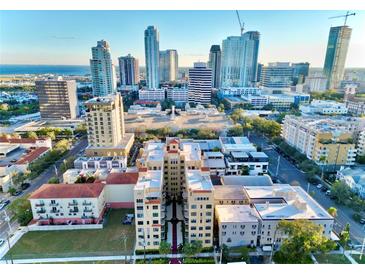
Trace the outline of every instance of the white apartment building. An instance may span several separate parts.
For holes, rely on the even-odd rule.
[[[247,137],[219,137],[220,146],[222,149],[222,153],[227,154],[231,152],[256,152],[256,147],[251,143]]]
[[[365,155],[365,130],[364,130],[360,132],[358,136],[357,147],[357,154],[362,156]]]
[[[223,87],[219,89],[219,94],[225,97],[228,96],[235,96],[239,97],[242,96],[246,96],[250,95],[257,96],[261,95],[262,91],[262,89],[254,87]]]
[[[188,102],[188,89],[184,88],[174,88],[170,89],[170,88],[166,90],[167,95],[167,99],[179,103],[184,103]]]
[[[136,249],[158,249],[161,241],[164,237],[166,212],[165,207],[165,199],[163,191],[163,170],[147,170],[147,168],[141,168],[139,172],[139,177],[134,189],[135,216],[136,232]]]
[[[257,242],[258,233],[259,227],[259,217],[256,211],[248,205],[215,205],[215,214],[218,225],[219,235],[219,245],[222,246],[223,244],[229,247],[242,246],[256,246]]]
[[[269,99],[267,96],[255,95],[247,94],[249,95],[242,95],[242,99],[253,106],[255,108],[262,108],[268,104],[269,103]]]
[[[299,108],[303,115],[304,114],[313,114],[332,115],[340,115],[347,114],[348,110],[345,104],[346,103],[341,103],[329,100],[314,100],[308,105],[301,105]]]
[[[165,96],[165,90],[163,89],[140,89],[138,93],[139,95],[139,100],[156,101],[164,101],[166,97]]]
[[[269,159],[267,155],[263,152],[258,152],[254,151],[250,152],[239,151],[241,152],[234,151],[225,157],[226,166],[226,170],[225,175],[241,175],[243,171],[243,166],[246,166],[250,175],[262,175],[267,173],[268,169]]]
[[[224,154],[219,151],[211,151],[213,152],[208,151],[203,153],[203,166],[209,168],[211,176],[212,175],[216,175],[221,176],[225,174],[226,172],[226,166],[225,161]]]
[[[33,217],[33,220],[40,225],[53,224],[84,224],[99,223],[102,219],[105,208],[105,199],[104,184],[96,183],[91,184],[44,184],[34,192],[33,192],[29,198],[31,205]]]
[[[77,169],[106,169],[110,170],[114,168],[122,169],[126,169],[127,167],[127,157],[123,156],[112,156],[108,157],[81,157],[77,158],[74,162],[74,167]]]
[[[352,191],[359,194],[359,196],[365,199],[365,169],[360,167],[358,168],[352,168],[348,167],[346,168],[340,169],[337,173],[336,178],[350,187]]]

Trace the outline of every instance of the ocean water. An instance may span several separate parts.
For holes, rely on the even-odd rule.
[[[90,66],[72,65],[0,65],[0,75],[21,74],[47,74],[66,75],[70,75],[81,76],[85,75],[90,74]]]

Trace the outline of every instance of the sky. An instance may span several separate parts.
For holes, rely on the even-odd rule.
[[[196,61],[207,61],[211,44],[222,44],[222,40],[229,36],[240,35],[240,29],[235,11],[0,11],[0,64],[44,64],[67,65],[88,65],[91,54],[91,47],[96,45],[96,41],[103,39],[110,43],[112,55],[115,65],[119,56],[124,56],[129,53],[138,58],[140,65],[144,66],[144,29],[149,25],[155,25],[160,33],[160,50],[169,49],[177,49],[179,56],[179,67],[190,67]],[[345,11],[263,11],[239,11],[241,19],[245,24],[245,31],[257,31],[261,32],[259,55],[259,62],[264,63],[279,61],[298,62],[310,62],[312,67],[323,67],[327,42],[330,26],[343,25],[343,18],[329,19],[329,17],[344,14]],[[353,30],[347,57],[346,67],[365,67],[365,11],[354,11],[357,15],[349,17],[348,24]]]

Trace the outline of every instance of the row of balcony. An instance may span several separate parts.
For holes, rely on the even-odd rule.
[[[39,202],[35,204],[36,207],[40,207],[45,206],[45,203],[43,202]],[[78,204],[78,202],[71,202],[73,203],[68,203],[68,206],[77,206]],[[90,206],[93,204],[90,202],[83,202],[82,205],[85,206]],[[59,203],[57,202],[55,203],[50,203],[47,205],[52,206],[59,206]]]

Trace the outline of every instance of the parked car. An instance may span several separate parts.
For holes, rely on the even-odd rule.
[[[0,204],[0,210],[1,210],[7,206],[9,203],[10,205],[10,200],[4,200],[6,201],[2,201]]]
[[[4,239],[0,239],[0,248],[3,244],[4,246],[5,240]]]
[[[327,190],[325,194],[328,196],[332,195],[331,194],[331,190]]]
[[[132,214],[126,214],[123,219],[122,222],[122,224],[132,224],[134,217],[134,215]]]
[[[323,192],[327,192],[328,188],[325,186],[323,186],[321,190]]]
[[[19,190],[17,191],[12,195],[15,196],[19,196],[23,193],[21,192],[23,191]]]
[[[319,184],[316,186],[318,190],[319,189],[320,189],[324,186],[321,184]]]
[[[28,183],[22,183],[21,185],[21,189],[24,190],[25,190],[30,187],[30,184]]]
[[[365,224],[365,218],[363,218],[360,220],[360,224]]]

